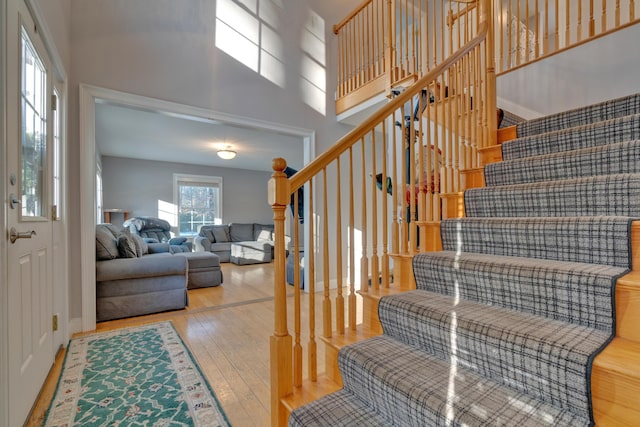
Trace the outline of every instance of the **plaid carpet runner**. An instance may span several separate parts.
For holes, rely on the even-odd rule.
[[[516,425],[521,426],[576,426],[593,424],[590,390],[591,365],[594,357],[605,347],[615,332],[614,286],[617,278],[629,271],[631,263],[631,222],[640,217],[640,94],[518,124],[518,139],[502,145],[504,161],[485,167],[486,187],[465,191],[466,218],[441,221],[442,252],[417,254],[413,261],[417,290],[380,299],[379,316],[385,334],[341,349],[338,360],[344,389],[292,411],[290,426],[450,426]]]

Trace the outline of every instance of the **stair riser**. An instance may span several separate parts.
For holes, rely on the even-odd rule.
[[[611,332],[612,318],[611,291],[612,286],[611,277],[623,273],[626,269],[601,266],[590,266],[586,264],[573,264],[569,269],[550,266],[543,260],[527,260],[519,257],[507,263],[503,262],[492,263],[490,255],[473,256],[464,254],[457,256],[455,252],[441,252],[437,253],[417,255],[414,261],[417,288],[445,295],[457,296],[461,298],[486,304],[491,304],[553,319],[601,329],[606,332]],[[555,290],[551,292],[551,286],[556,286]]]
[[[592,374],[592,391],[594,410],[596,425],[601,426],[612,426],[614,421],[618,425],[631,426],[638,425],[638,420],[640,420],[640,409],[638,405],[638,396],[640,396],[640,381],[636,378],[632,378],[627,376],[614,373],[603,368],[594,363]]]
[[[559,129],[580,126],[595,122],[612,119],[624,116],[640,113],[640,94],[634,94],[583,108],[572,110],[541,118],[528,121],[517,125],[518,134],[523,136],[544,133]]]
[[[594,176],[599,176],[626,173],[640,173],[640,163],[636,160],[640,158],[640,141],[632,141],[584,150],[568,152],[541,157],[533,157],[487,165],[486,172],[486,180],[487,186],[509,185]]]
[[[465,210],[467,217],[550,217],[573,216],[625,216],[640,217],[640,174],[626,174],[564,181],[556,183],[542,183],[473,189],[465,192]]]
[[[510,160],[575,150],[640,139],[640,114],[593,124],[573,129],[569,129],[522,138],[502,144],[502,160]]]
[[[630,220],[624,217],[599,217],[586,219],[570,218],[545,219],[533,218],[520,218],[516,219],[506,218],[493,219],[481,218],[469,218],[465,220],[447,220],[442,222],[441,229],[444,250],[490,254],[494,255],[527,257],[570,262],[582,262],[631,268],[630,249],[631,241],[629,237]]]

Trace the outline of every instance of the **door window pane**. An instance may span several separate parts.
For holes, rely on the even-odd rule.
[[[45,217],[45,169],[47,157],[46,140],[46,70],[26,32],[23,27],[22,36],[22,88],[21,104],[22,117],[21,126],[21,165],[22,217]]]

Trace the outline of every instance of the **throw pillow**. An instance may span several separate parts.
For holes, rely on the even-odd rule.
[[[140,257],[146,254],[148,254],[148,245],[144,240],[143,238],[138,235],[133,234],[135,235],[132,235],[136,249],[136,250],[138,257]]]
[[[135,240],[124,234],[121,234],[118,239],[118,248],[119,254],[121,258],[137,258],[137,253],[134,241]]]
[[[99,226],[96,230],[96,260],[109,260],[117,258],[119,253],[118,251],[117,240],[110,231]]]
[[[228,242],[229,240],[225,228],[213,228],[212,231],[214,238],[216,243]]]
[[[215,241],[215,238],[213,232],[211,228],[202,228],[200,231],[200,235],[206,238],[212,243],[216,242]]]

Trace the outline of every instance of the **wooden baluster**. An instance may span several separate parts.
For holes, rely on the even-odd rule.
[[[565,23],[566,27],[565,32],[565,42],[563,46],[563,48],[565,48],[571,45],[570,28],[570,2],[566,0],[566,8]]]
[[[512,13],[512,9],[511,0],[508,0],[507,14],[508,14],[507,18],[508,40],[508,49],[507,56],[508,60],[507,69],[511,69],[513,66],[513,54],[512,50],[513,46],[513,36]]]
[[[424,160],[423,131],[423,121],[421,113],[418,117],[418,129],[416,130],[417,136],[418,154],[418,168],[417,172],[418,176],[418,204],[417,208],[418,218],[418,223],[423,223],[426,218],[426,195],[424,190],[427,184],[424,179],[424,173],[426,165],[424,164]],[[426,241],[426,230],[424,226],[417,226],[419,234],[420,252],[424,252]],[[422,95],[419,92],[417,101],[418,105],[418,111],[422,112],[424,110],[423,99]]]
[[[616,0],[615,17],[615,26],[616,28],[620,26],[620,18],[621,14],[620,9],[620,0]]]
[[[343,95],[342,90],[342,33],[336,33],[338,49],[337,68],[337,85],[336,90],[338,99],[342,98]]]
[[[448,35],[449,39],[449,51],[448,55],[450,56],[452,53],[454,48],[453,43],[453,22],[452,25],[447,26],[449,33]],[[452,23],[453,21],[453,15],[452,4],[450,1],[449,6],[448,16],[451,20]]]
[[[371,143],[372,151],[371,156],[372,160],[371,189],[372,196],[371,207],[371,221],[372,243],[371,270],[371,290],[378,290],[379,284],[379,276],[380,272],[379,267],[378,244],[378,209],[377,198],[376,175],[377,170],[376,163],[377,152],[376,147],[375,129],[371,131]]]
[[[602,0],[602,7],[601,28],[601,34],[606,32],[607,30],[607,0]]]
[[[424,173],[426,178],[426,183],[429,193],[427,202],[428,206],[426,210],[426,220],[431,221],[433,220],[433,198],[431,193],[432,183],[434,178],[431,165],[433,164],[433,155],[432,151],[433,143],[431,139],[432,137],[432,133],[431,129],[435,129],[432,125],[432,112],[433,104],[429,103],[430,95],[428,91],[427,96],[427,104],[424,117],[427,125],[427,132],[425,133],[426,155],[426,164]]]
[[[323,227],[322,231],[323,239],[323,280],[324,284],[323,291],[323,336],[328,338],[332,336],[332,306],[330,298],[330,271],[329,266],[330,262],[329,251],[329,238],[328,215],[328,202],[327,179],[326,166],[323,170]]]
[[[409,228],[410,251],[411,255],[417,252],[417,237],[416,220],[417,208],[415,199],[416,191],[416,181],[415,158],[415,123],[413,119],[413,111],[410,111],[409,116],[409,132],[407,140],[409,149],[409,186],[410,190],[409,203],[409,216],[408,220],[410,225]]]
[[[408,174],[407,163],[408,160],[407,153],[409,145],[408,142],[408,136],[409,128],[406,127],[404,116],[404,107],[401,108],[401,116],[402,146],[401,155],[401,174],[398,187],[401,191],[399,196],[401,199],[402,214],[401,235],[401,249],[403,256],[409,253],[408,243],[409,241],[408,230],[409,218],[407,213],[408,211],[408,206],[406,194],[407,190],[407,178]]]
[[[336,160],[337,173],[336,178],[336,262],[337,291],[336,304],[336,324],[337,334],[344,335],[345,326],[344,311],[343,282],[343,270],[342,265],[343,261],[342,256],[342,226],[341,187],[341,177],[340,156]]]
[[[397,158],[398,147],[397,140],[397,130],[395,125],[397,116],[397,110],[393,112],[392,121],[393,137],[392,142],[393,146],[392,153],[392,177],[391,181],[392,185],[392,205],[393,209],[392,214],[392,251],[394,255],[400,254],[399,243],[399,234],[398,211],[398,193],[402,187],[398,184],[401,182],[398,175]],[[384,187],[386,192],[386,183],[383,183]]]
[[[521,12],[520,1],[516,1],[516,14],[517,14],[515,31],[516,37],[516,65],[521,65],[521,36],[520,38],[521,30]]]
[[[283,171],[286,167],[286,161],[281,158],[275,158],[272,163],[273,175],[269,182],[269,203],[272,207],[274,215],[275,252],[274,269],[274,331],[270,339],[270,375],[271,397],[271,425],[279,425],[286,420],[285,409],[280,403],[280,399],[292,393],[293,389],[292,337],[288,334],[287,323],[287,311],[285,265],[284,255],[285,251],[285,229],[284,225],[285,217],[285,211],[289,202],[288,180]]]
[[[295,341],[293,353],[293,364],[294,376],[293,383],[296,388],[302,386],[302,372],[303,368],[302,363],[301,327],[300,286],[299,229],[299,217],[298,213],[299,203],[298,191],[294,191],[294,209],[293,220],[294,232],[293,253],[288,254],[293,257],[294,262],[293,264],[294,268],[293,272],[294,282],[294,333]]]
[[[379,71],[377,68],[377,51],[375,43],[373,27],[371,23],[374,16],[374,3],[372,3],[364,9],[363,12],[366,16],[364,20],[367,28],[363,33],[363,43],[366,43],[367,61],[368,82],[372,80],[378,75]]]
[[[529,50],[530,52],[529,39],[529,0],[526,0],[524,23],[525,29],[525,47],[524,45],[525,53],[525,63],[528,63],[530,60],[530,55]]]
[[[359,34],[358,38],[356,41],[359,51],[359,72],[360,78],[359,87],[364,86],[367,82],[367,78],[366,74],[367,70],[365,46],[366,32],[366,16],[361,12],[358,16]]]
[[[423,12],[422,7],[422,3],[420,0],[418,3],[418,11],[417,15],[419,18],[419,22],[414,22],[414,26],[416,33],[413,38],[416,39],[418,44],[417,49],[419,59],[417,63],[418,65],[418,77],[422,77],[426,72],[424,68],[424,62],[423,41],[422,20]]]
[[[544,24],[544,29],[545,27],[544,34],[544,54],[548,54],[550,52],[549,31],[550,31],[549,26],[549,4],[548,0],[545,0]]]
[[[416,58],[417,60],[416,51],[416,43],[415,34],[413,30],[415,27],[415,0],[413,0],[411,8],[411,26],[407,25],[408,29],[408,44],[409,42],[411,47],[410,68],[411,72],[415,77],[417,74],[417,65]]]
[[[630,0],[629,7],[629,18],[630,22],[634,21],[635,19],[635,9],[634,0]]]
[[[387,171],[387,155],[388,155],[386,119],[382,121],[382,133],[383,137],[382,144],[382,189],[381,193],[382,201],[382,242],[383,248],[382,261],[382,288],[389,288],[389,265],[388,242],[388,232],[389,228],[388,219],[388,197],[386,189]]]
[[[504,14],[504,5],[503,7],[504,2],[500,0],[499,5],[499,14],[497,18],[499,22],[498,28],[500,29],[499,34],[499,59],[498,68],[500,72],[505,71],[504,56],[504,38],[506,29],[505,25]]]
[[[540,13],[539,4],[539,0],[535,0],[535,48],[534,46],[535,52],[535,56],[533,57],[538,58],[540,55],[540,26],[539,17]]]
[[[444,25],[440,25],[441,30],[440,35],[441,45],[440,47],[441,59],[443,62],[446,57],[445,44],[445,27]],[[447,22],[445,20],[445,10],[444,3],[442,3],[440,8],[441,10],[441,19],[441,23]]]
[[[560,9],[559,8],[559,0],[555,0],[555,24],[556,22],[555,29],[555,51],[559,50],[560,46],[559,35],[560,34],[559,29],[560,28],[559,13]]]
[[[582,37],[582,1],[578,1],[577,24],[577,42],[580,42]]]
[[[438,42],[437,35],[437,26],[436,1],[432,1],[434,2],[430,2],[433,6],[433,10],[431,14],[433,18],[433,22],[431,26],[432,30],[433,52],[433,67],[437,66],[438,62],[437,51]],[[428,21],[428,16],[427,19]]]
[[[367,184],[366,175],[366,168],[365,143],[364,138],[361,139],[362,153],[361,163],[362,185],[361,189],[362,199],[361,203],[362,211],[362,216],[361,221],[362,225],[361,236],[362,247],[361,264],[361,280],[360,289],[364,292],[368,292],[368,282],[369,278],[368,271],[367,244],[367,225],[366,182]]]
[[[315,331],[316,327],[315,322],[315,287],[316,283],[315,272],[315,256],[316,222],[317,218],[314,210],[313,195],[314,190],[313,180],[308,182],[309,204],[309,241],[307,245],[309,249],[309,254],[305,253],[305,259],[308,255],[308,272],[309,282],[308,286],[309,296],[309,332],[308,355],[308,363],[309,379],[315,383],[317,380],[317,345],[315,337]]]
[[[431,68],[429,63],[430,61],[430,44],[428,39],[429,31],[429,14],[428,1],[425,6],[425,10],[424,14],[421,14],[420,37],[422,41],[424,36],[424,56],[423,60],[424,64],[423,75],[429,72]],[[424,26],[422,20],[422,16],[424,16]]]
[[[355,332],[356,328],[357,320],[355,284],[355,249],[354,245],[355,231],[354,208],[355,193],[354,189],[353,162],[353,149],[350,145],[349,150],[349,196],[350,194],[349,201],[349,289],[348,305],[349,311],[349,329]]]
[[[594,7],[594,0],[590,0],[590,9],[589,30],[589,37],[593,37],[595,34],[595,19],[594,14],[595,16]]]

